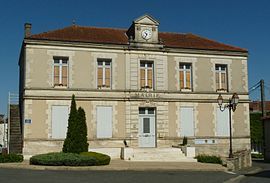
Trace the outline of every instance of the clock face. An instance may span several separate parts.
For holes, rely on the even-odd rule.
[[[142,34],[142,38],[146,40],[150,39],[152,35],[152,34],[151,30],[147,29],[146,29],[144,30],[143,30],[141,34]]]

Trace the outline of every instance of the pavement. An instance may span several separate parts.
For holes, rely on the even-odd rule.
[[[109,165],[101,166],[82,166],[78,167],[66,166],[48,166],[30,165],[28,160],[27,162],[27,160],[20,163],[2,163],[0,164],[0,168],[10,168],[21,169],[42,170],[70,170],[79,171],[88,170],[121,171],[220,171],[225,172],[227,171],[226,167],[224,167],[221,165],[217,164],[213,164],[194,162],[144,162],[126,161],[118,159],[115,160],[111,160],[111,162]]]

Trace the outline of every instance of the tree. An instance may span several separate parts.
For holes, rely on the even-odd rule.
[[[261,113],[251,113],[250,116],[250,125],[251,139],[251,143],[254,144],[262,144],[263,142],[263,124],[261,120]]]
[[[77,112],[76,105],[75,96],[73,93],[72,98],[71,107],[68,122],[68,126],[66,138],[64,142],[63,148],[62,151],[66,153],[71,152],[77,151],[76,150],[74,146],[74,139],[76,139],[76,133],[75,135],[76,128]]]
[[[70,112],[68,122],[68,128],[66,138],[63,146],[62,151],[66,153],[77,153],[86,152],[88,151],[87,134],[87,129],[85,113],[83,109],[84,108],[79,107],[78,112],[76,106],[75,95],[72,95],[72,99]]]
[[[80,141],[78,141],[79,147],[78,145],[79,150],[77,151],[83,152],[87,152],[88,150],[89,143],[88,145],[87,140],[87,128],[86,121],[85,112],[83,108],[79,107],[78,110],[78,130],[80,131],[78,140]]]

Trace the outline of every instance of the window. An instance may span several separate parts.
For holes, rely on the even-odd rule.
[[[68,58],[64,58],[54,57],[54,86],[67,86],[68,80]]]
[[[98,106],[97,109],[97,138],[112,138],[112,118],[113,110],[111,106]]]
[[[97,87],[100,88],[110,88],[111,86],[111,60],[109,59],[98,59],[97,64],[98,69],[97,72]]]
[[[140,82],[141,88],[144,88],[153,89],[153,62],[145,61],[141,61],[140,66]]]
[[[190,137],[188,136],[193,136],[195,135],[194,130],[194,115],[193,108],[191,107],[181,107],[180,110],[180,118],[179,122],[180,130],[180,136],[184,137],[185,136]]]
[[[225,65],[216,65],[215,68],[216,86],[216,90],[219,91],[227,91],[227,66]]]
[[[229,110],[227,109],[223,110],[225,111],[220,111],[220,109],[219,108],[215,109],[217,110],[216,117],[216,135],[219,136],[229,136],[229,122],[228,124],[229,116]]]
[[[191,90],[192,85],[191,81],[192,81],[191,75],[191,71],[192,67],[191,64],[187,63],[180,63],[179,66],[179,76],[180,86],[180,90]]]
[[[67,129],[68,125],[69,109],[69,107],[67,106],[52,106],[52,138],[57,139],[62,139],[66,138]]]

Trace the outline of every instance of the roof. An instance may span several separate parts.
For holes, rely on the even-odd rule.
[[[127,30],[125,29],[108,28],[90,27],[79,26],[77,25],[73,25],[65,28],[33,35],[26,38],[38,40],[68,41],[75,42],[95,43],[116,44],[128,45],[129,41],[126,34]],[[163,42],[164,46],[170,48],[196,49],[208,50],[229,51],[243,52],[247,52],[247,50],[242,48],[237,47],[228,45],[192,34],[188,33],[189,34],[174,33],[160,32],[159,37]]]

